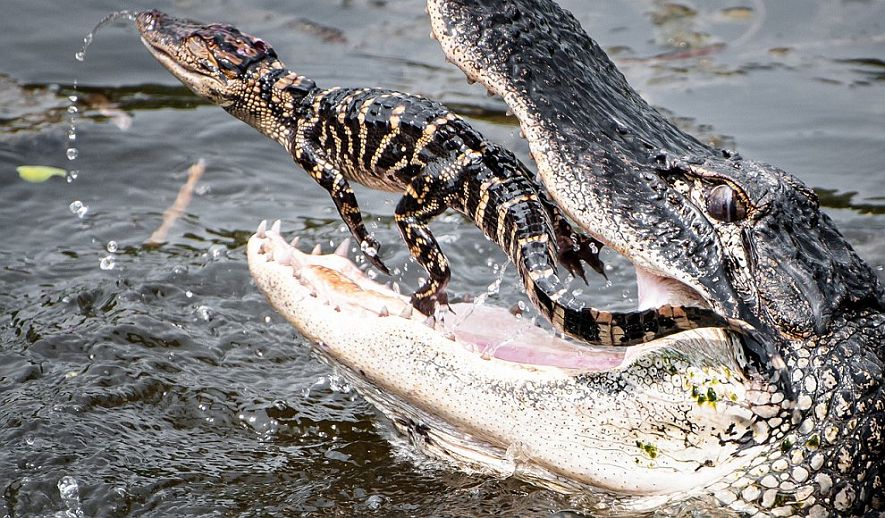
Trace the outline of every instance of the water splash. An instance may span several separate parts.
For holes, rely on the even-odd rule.
[[[67,509],[63,514],[65,517],[80,518],[84,516],[81,506],[79,491],[79,487],[76,479],[71,476],[64,476],[58,481],[57,485],[61,498]]]
[[[123,10],[110,13],[99,21],[96,25],[83,39],[83,44],[80,51],[76,52],[74,56],[76,60],[81,62],[85,61],[87,51],[94,39],[95,34],[106,25],[108,25],[121,18],[125,18],[129,21],[134,21],[137,13],[127,10]]]
[[[72,86],[73,92],[68,98],[69,103],[67,110],[69,117],[68,144],[65,150],[65,155],[70,162],[79,159],[79,150],[75,145],[78,138],[77,131],[77,117],[80,111],[78,104],[79,99],[78,90],[78,81],[75,79]],[[75,53],[74,57],[77,61],[81,62],[85,61],[87,50],[92,43],[96,32],[105,26],[121,18],[125,18],[130,21],[134,21],[136,13],[126,10],[111,13],[100,20],[96,25],[83,39],[83,44],[80,50]],[[75,170],[66,176],[67,183],[71,183],[78,178],[79,171]],[[78,214],[81,218],[83,214]]]

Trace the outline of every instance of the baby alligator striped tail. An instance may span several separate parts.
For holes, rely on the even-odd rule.
[[[556,275],[557,257],[572,274],[583,277],[582,260],[601,273],[602,269],[596,253],[600,244],[591,238],[575,233],[557,207],[547,200],[531,173],[509,152],[491,143],[443,105],[422,97],[374,88],[318,88],[313,81],[286,68],[268,43],[229,26],[175,19],[157,11],[139,13],[136,23],[145,44],[158,60],[195,93],[211,101],[281,144],[313,179],[329,193],[341,217],[360,244],[367,259],[380,271],[388,272],[380,257],[380,245],[366,229],[350,182],[403,194],[394,212],[397,226],[413,257],[425,268],[430,279],[411,296],[414,307],[428,316],[447,302],[445,289],[450,277],[449,263],[429,229],[429,222],[450,207],[472,218],[488,237],[502,247],[516,264],[531,299],[558,329],[578,339],[594,344],[631,345],[689,329],[712,326],[736,327],[709,309],[668,307],[631,313],[611,313],[586,307],[574,299]]]

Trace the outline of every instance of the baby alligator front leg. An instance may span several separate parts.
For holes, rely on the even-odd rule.
[[[367,260],[376,268],[386,274],[390,274],[389,270],[380,259],[380,244],[368,233],[362,220],[361,212],[352,189],[343,174],[332,162],[327,159],[322,151],[311,147],[304,146],[296,150],[294,158],[311,176],[322,187],[330,194],[342,219],[358,242]]]

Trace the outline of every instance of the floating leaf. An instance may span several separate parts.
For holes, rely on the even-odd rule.
[[[17,167],[17,171],[22,179],[29,182],[38,183],[47,181],[51,177],[56,176],[65,177],[67,173],[64,169],[48,166],[40,166],[24,165]]]

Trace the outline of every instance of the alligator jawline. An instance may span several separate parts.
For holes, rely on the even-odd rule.
[[[277,221],[271,229],[266,229],[264,223],[248,243],[248,259],[253,275],[284,268],[292,282],[278,288],[295,297],[311,296],[317,298],[317,303],[361,319],[393,318],[402,319],[428,327],[482,357],[535,367],[554,367],[579,372],[601,372],[615,370],[631,363],[637,358],[650,352],[671,345],[680,339],[677,335],[630,347],[579,345],[549,330],[536,326],[531,319],[519,319],[503,308],[485,304],[459,303],[452,305],[453,312],[443,320],[435,322],[412,310],[409,299],[375,282],[346,257],[349,240],[345,241],[335,254],[304,253],[282,238]],[[648,274],[637,268],[640,292],[647,292],[645,301],[658,304],[677,303],[690,300],[700,304],[699,300],[666,279]],[[705,340],[713,347],[727,348],[724,332],[713,327],[681,333]],[[277,308],[284,317],[287,311]],[[268,295],[272,302],[276,299]]]

